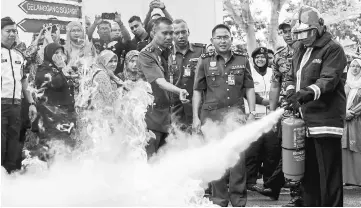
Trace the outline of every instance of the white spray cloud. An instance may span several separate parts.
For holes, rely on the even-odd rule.
[[[243,151],[264,132],[269,131],[282,114],[282,110],[277,111],[260,120],[246,125],[242,125],[243,118],[233,112],[225,121],[220,123],[208,122],[202,127],[203,135],[191,135],[175,130],[175,134],[169,136],[167,145],[156,155],[147,162],[144,148],[151,135],[146,130],[144,119],[147,106],[153,102],[149,84],[142,82],[135,84],[129,82],[125,84],[131,91],[127,92],[119,89],[120,97],[114,106],[113,117],[106,118],[98,111],[81,114],[87,118],[87,138],[83,138],[83,145],[70,154],[67,148],[59,144],[51,146],[59,153],[64,153],[56,156],[49,169],[44,170],[44,166],[35,162],[27,161],[30,165],[28,172],[8,175],[2,170],[1,200],[1,206],[166,206],[214,206],[207,198],[203,198],[205,184],[222,176],[227,169],[235,165],[241,152]],[[35,168],[31,168],[32,163]]]

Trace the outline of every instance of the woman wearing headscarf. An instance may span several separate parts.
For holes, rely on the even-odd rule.
[[[100,108],[104,109],[106,107],[111,107],[114,103],[118,96],[116,91],[118,86],[123,83],[119,78],[114,75],[114,70],[115,72],[118,62],[118,58],[116,54],[109,50],[103,50],[99,55],[96,60],[96,70],[93,77],[93,83],[96,85],[97,89],[91,101],[91,105],[96,109],[100,109]]]
[[[250,190],[254,190],[266,196],[268,196],[275,201],[279,198],[281,187],[273,185],[271,177],[278,166],[281,156],[281,152],[280,139],[272,129],[269,132],[265,133],[256,141],[252,143],[246,152],[247,185]],[[253,62],[252,75],[254,82],[255,91],[257,96],[256,101],[256,119],[260,119],[270,113],[267,107],[269,104],[269,94],[271,87],[272,69],[268,65],[268,49],[264,47],[259,47],[254,50],[251,55]],[[264,184],[262,185],[256,183],[258,174],[260,172],[262,162],[263,164],[263,178]]]
[[[39,100],[38,107],[40,115],[39,120],[40,118],[39,124],[43,123],[43,129],[39,127],[40,138],[45,141],[52,140],[63,140],[67,145],[74,146],[76,142],[70,136],[73,132],[76,121],[75,118],[74,101],[73,88],[72,83],[66,76],[62,70],[66,67],[66,55],[63,47],[57,43],[49,43],[44,49],[44,62],[39,67],[36,73],[35,84],[38,89],[44,90],[43,99]]]
[[[68,60],[68,65],[71,66],[77,66],[77,62],[79,58],[88,57],[95,57],[96,55],[96,51],[93,45],[86,37],[85,31],[80,22],[75,21],[71,22],[67,25],[67,36],[65,44],[65,52],[67,56]]]
[[[343,179],[344,183],[348,184],[352,184],[361,186],[361,119],[361,59],[354,59],[351,63],[348,71],[345,89],[347,99],[345,125],[342,139],[343,171]]]
[[[134,81],[134,82],[139,80],[140,79],[144,79],[145,78],[143,74],[139,69],[138,64],[137,66],[138,57],[140,52],[136,50],[132,50],[128,52],[125,58],[125,63],[123,72],[118,74],[118,78],[119,77],[124,81],[129,80]]]

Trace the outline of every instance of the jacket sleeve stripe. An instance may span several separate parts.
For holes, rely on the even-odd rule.
[[[314,100],[316,100],[320,98],[321,92],[320,88],[316,85],[314,84],[310,85],[309,88],[311,88],[314,92]]]
[[[326,134],[343,135],[343,128],[335,127],[324,126],[322,127],[309,127],[309,131],[310,135]]]

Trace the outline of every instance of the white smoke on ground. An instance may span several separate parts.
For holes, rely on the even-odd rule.
[[[173,134],[169,136],[167,145],[156,155],[147,162],[144,148],[151,135],[146,129],[144,118],[147,106],[153,102],[149,84],[140,81],[136,84],[129,82],[125,86],[131,91],[125,91],[123,87],[117,92],[121,95],[114,106],[113,116],[106,117],[99,111],[86,112],[82,114],[86,119],[86,128],[87,136],[82,140],[84,144],[69,155],[68,148],[59,144],[51,146],[57,153],[66,152],[68,154],[58,154],[48,169],[44,170],[44,165],[29,161],[30,166],[28,172],[8,175],[2,170],[1,200],[1,206],[166,206],[214,206],[209,200],[203,197],[205,184],[222,176],[226,170],[234,165],[243,151],[264,132],[270,130],[282,114],[282,110],[277,111],[258,121],[242,126],[241,118],[234,113],[223,122],[218,123],[208,122],[202,127],[203,136],[184,133],[178,130]],[[35,168],[30,168],[32,163]]]

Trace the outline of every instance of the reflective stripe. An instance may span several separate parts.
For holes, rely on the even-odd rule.
[[[309,128],[309,132],[311,135],[324,134],[330,134],[343,135],[343,128],[335,127],[323,126],[325,127],[309,127],[308,130]]]
[[[316,100],[320,98],[321,92],[320,88],[316,85],[314,84],[310,85],[309,88],[311,88],[314,92],[314,100]]]
[[[297,79],[296,86],[296,91],[297,93],[300,89],[301,81],[301,76],[304,65],[306,64],[309,59],[312,52],[313,48],[311,48],[309,47],[304,54],[301,61],[299,69],[296,74]]]

